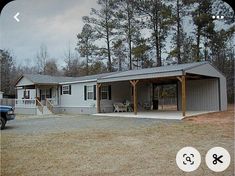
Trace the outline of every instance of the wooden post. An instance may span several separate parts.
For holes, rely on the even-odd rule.
[[[97,98],[96,96],[97,104],[97,113],[100,113],[101,112],[100,107],[100,90],[101,84],[99,83],[98,82],[96,86],[96,90]]]
[[[185,75],[183,75],[182,78],[181,86],[182,88],[182,115],[185,116],[186,114],[186,86]]]
[[[36,97],[37,99],[37,85],[35,85]]]
[[[137,96],[137,83],[140,81],[138,80],[134,80],[130,81],[130,82],[133,87],[133,91],[134,103],[134,114],[137,115],[138,107],[137,101],[138,103]]]

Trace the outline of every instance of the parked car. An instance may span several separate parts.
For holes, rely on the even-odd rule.
[[[6,106],[0,105],[1,120],[0,123],[1,130],[4,129],[7,122],[7,121],[12,120],[14,120],[15,119],[14,108],[10,106]]]

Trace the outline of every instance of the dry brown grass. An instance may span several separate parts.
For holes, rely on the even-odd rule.
[[[5,133],[1,137],[1,174],[5,176],[28,175],[28,176],[39,175],[83,175],[101,176],[112,175],[141,175],[145,176],[150,175],[158,175],[163,176],[170,175],[196,175],[200,176],[205,175],[233,175],[234,158],[228,169],[222,173],[216,174],[209,170],[206,165],[204,159],[206,152],[211,148],[215,146],[220,146],[226,148],[233,157],[234,143],[234,112],[231,108],[226,112],[220,112],[186,119],[180,123],[161,123],[146,127],[135,128],[131,128],[127,130],[101,130],[84,130],[60,133],[32,134],[11,134]],[[186,146],[192,146],[198,149],[202,157],[202,162],[200,168],[191,174],[187,174],[178,169],[175,161],[175,157],[178,150]]]

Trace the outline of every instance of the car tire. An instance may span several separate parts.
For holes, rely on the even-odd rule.
[[[6,121],[3,117],[2,117],[1,116],[0,127],[2,131],[5,127]]]

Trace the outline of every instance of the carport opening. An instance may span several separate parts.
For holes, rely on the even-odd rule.
[[[177,84],[153,84],[153,100],[152,104],[153,106],[153,110],[177,110],[177,95],[178,91],[177,88]]]

